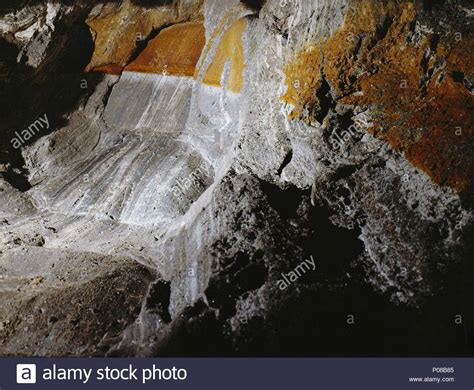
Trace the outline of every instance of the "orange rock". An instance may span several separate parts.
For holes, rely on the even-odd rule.
[[[174,25],[161,31],[158,36],[149,42],[145,50],[129,65],[124,69],[131,71],[153,73],[164,73],[179,76],[194,76],[195,68],[205,44],[205,35],[203,23],[195,22]]]
[[[322,54],[320,45],[319,46],[309,47],[298,55],[295,60],[286,66],[285,71],[287,89],[286,93],[282,96],[282,100],[294,106],[294,108],[289,115],[290,120],[302,117],[304,107],[308,105],[313,105],[317,103],[317,98],[315,92],[321,85],[321,76]]]
[[[316,92],[323,77],[327,80],[340,103],[362,106],[370,108],[376,125],[370,131],[376,136],[389,142],[395,149],[404,153],[406,158],[429,175],[437,184],[449,186],[461,192],[473,189],[472,174],[474,167],[474,149],[471,145],[474,135],[474,97],[461,82],[455,82],[455,76],[472,73],[474,63],[473,36],[464,37],[461,43],[444,41],[438,43],[437,38],[428,34],[418,44],[410,43],[408,38],[417,16],[417,10],[413,2],[375,2],[371,0],[364,0],[356,3],[355,8],[346,15],[345,23],[336,33],[325,41],[316,43],[311,47],[300,53],[285,68],[287,91],[282,100],[294,106],[289,118],[305,120],[307,115],[318,104]],[[434,64],[446,62],[444,69],[435,70]],[[433,72],[429,78],[425,77],[430,68]],[[299,87],[295,88],[295,81]]]
[[[123,69],[124,68],[120,65],[116,64],[107,64],[109,65],[105,65],[97,67],[93,69],[94,72],[111,74],[114,75],[119,75],[122,73]]]
[[[245,19],[240,19],[234,22],[230,28],[224,33],[218,45],[216,53],[203,78],[205,84],[216,86],[220,86],[225,64],[230,63],[230,70],[227,82],[227,88],[231,91],[237,93],[241,92],[243,84],[243,73],[245,66],[244,49],[242,39],[243,34],[247,25]],[[213,43],[211,41],[209,45]]]
[[[168,25],[189,21],[203,20],[202,9],[203,0],[199,0],[191,2],[182,0],[157,7],[143,7],[135,5],[130,0],[126,0],[118,6],[109,5],[104,6],[98,13],[91,15],[87,22],[93,33],[95,42],[95,50],[86,71],[107,71],[109,66],[115,73],[119,66],[123,68],[127,65],[137,49],[137,41],[146,39],[153,31]]]

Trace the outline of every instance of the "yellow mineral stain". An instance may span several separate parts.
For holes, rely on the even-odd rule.
[[[284,69],[287,92],[280,98],[285,102],[295,106],[289,115],[289,119],[295,119],[301,116],[306,105],[316,103],[316,98],[315,91],[319,88],[321,81],[322,52],[320,46],[309,47],[303,51],[290,63]]]
[[[204,76],[203,81],[205,84],[222,87],[221,80],[226,62],[230,64],[230,71],[227,83],[227,88],[231,91],[237,93],[241,92],[243,84],[243,73],[245,65],[244,51],[242,37],[246,27],[246,23],[245,19],[240,19],[234,22],[230,28],[224,33],[218,45],[217,51],[210,64]]]
[[[202,54],[203,58],[207,57],[211,50],[218,36],[225,31],[225,28],[229,21],[235,18],[240,9],[241,8],[235,7],[228,11],[221,19],[215,28],[210,33],[204,49]],[[199,64],[196,70],[195,77],[196,78],[201,70],[201,66],[200,68]]]
[[[36,288],[40,286],[44,281],[44,277],[42,276],[36,276],[30,280],[30,286],[31,284],[32,288]]]
[[[150,41],[145,49],[125,70],[130,71],[152,73],[158,73],[190,77],[194,75],[196,65],[199,59],[205,43],[205,33],[203,23],[197,22],[189,22],[175,25],[165,29],[160,32],[157,37]]]
[[[416,5],[412,2],[362,0],[353,3],[354,7],[349,11],[341,28],[326,40],[314,44],[297,54],[284,69],[286,80],[287,92],[280,98],[294,107],[289,117],[295,119],[306,120],[310,111],[319,104],[316,92],[323,77],[327,80],[337,100],[341,103],[370,108],[375,126],[368,130],[379,138],[389,142],[395,150],[403,152],[406,158],[429,175],[437,184],[449,186],[460,192],[473,190],[474,150],[471,145],[474,137],[474,96],[459,79],[460,75],[472,73],[474,66],[474,36],[464,36],[461,42],[445,41],[438,42],[436,37],[429,34],[415,44],[408,39],[417,17]],[[424,76],[435,63],[446,63],[445,69],[436,70],[428,80]]]

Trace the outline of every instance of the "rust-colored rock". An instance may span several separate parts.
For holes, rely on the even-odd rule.
[[[294,106],[294,108],[289,115],[289,119],[296,119],[301,117],[305,106],[317,104],[317,98],[315,92],[320,86],[322,81],[321,76],[322,54],[320,46],[309,47],[297,56],[292,63],[288,64],[285,70],[287,89],[286,93],[282,96],[282,100]]]
[[[102,9],[95,11],[89,18],[87,22],[91,29],[95,40],[95,48],[92,59],[86,69],[88,71],[99,71],[116,73],[117,69],[124,68],[129,62],[137,48],[137,42],[147,39],[152,32],[169,25],[190,21],[203,20],[202,7],[203,1],[199,0],[191,2],[179,1],[156,7],[146,8],[133,4],[130,0],[126,0],[119,5],[104,5]]]
[[[122,65],[116,64],[108,64],[106,65],[100,66],[93,69],[94,72],[111,74],[114,75],[119,75],[122,73],[123,69]]]
[[[126,67],[127,71],[143,72],[150,73],[160,73],[181,76],[194,76],[195,68],[205,44],[205,35],[203,23],[197,22],[191,22],[174,25],[161,31],[157,37],[150,41],[145,50],[138,56],[136,60]]]
[[[371,108],[375,125],[370,131],[378,137],[390,143],[395,149],[404,153],[406,158],[429,175],[437,184],[449,186],[461,192],[472,188],[472,173],[474,169],[474,151],[471,144],[474,134],[474,96],[459,79],[471,73],[474,66],[474,40],[472,36],[467,36],[457,43],[454,36],[451,41],[445,40],[438,42],[438,37],[433,34],[427,34],[418,42],[413,41],[413,31],[418,15],[416,7],[412,2],[406,1],[400,4],[365,0],[354,4],[354,8],[348,12],[345,22],[339,30],[325,41],[316,43],[299,54],[285,68],[287,91],[282,100],[295,106],[289,116],[292,119],[306,119],[318,103],[317,90],[324,78],[330,85],[334,96],[341,103]]]

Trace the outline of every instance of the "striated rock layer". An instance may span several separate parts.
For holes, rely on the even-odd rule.
[[[0,355],[58,356],[251,355],[467,355],[472,344],[473,206],[473,109],[472,5],[465,1],[430,2],[394,1],[259,1],[217,0],[67,2],[46,1],[1,9],[0,26],[2,53],[0,103],[5,120],[0,125]],[[50,124],[16,149],[10,141],[18,129],[26,128],[43,114]]]

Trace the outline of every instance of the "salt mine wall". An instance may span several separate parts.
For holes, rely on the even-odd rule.
[[[474,9],[471,1],[319,0],[108,0],[7,0],[0,5],[0,341],[0,356],[266,356],[469,355],[474,347],[473,277],[474,111]]]

